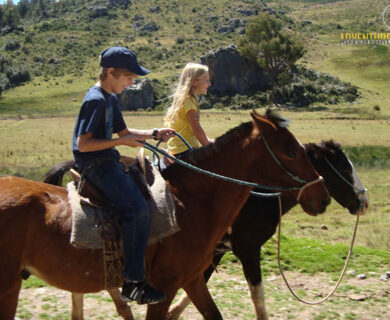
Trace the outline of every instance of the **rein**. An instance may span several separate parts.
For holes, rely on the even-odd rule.
[[[360,214],[358,212],[352,237],[348,254],[345,263],[338,280],[333,288],[328,295],[321,299],[317,301],[311,301],[305,300],[297,295],[290,285],[284,273],[281,265],[280,256],[281,229],[282,215],[282,209],[281,198],[279,195],[278,199],[279,207],[279,216],[278,233],[277,256],[279,270],[283,278],[286,285],[293,296],[299,301],[309,305],[316,305],[321,303],[327,300],[334,294],[341,282],[344,276],[351,257],[354,243],[356,237]],[[347,184],[360,194],[364,194],[366,191],[366,189],[359,189],[353,185],[345,178],[341,174],[331,163],[325,156],[324,158],[327,163],[336,174]]]
[[[282,170],[294,180],[304,184],[302,187],[280,187],[263,185],[232,178],[221,175],[202,169],[175,157],[158,147],[161,142],[161,139],[155,146],[144,141],[142,141],[144,147],[152,152],[159,159],[158,153],[166,157],[184,167],[209,176],[215,178],[234,183],[250,187],[267,189],[268,190],[277,190],[286,191],[299,190],[297,197],[298,202],[304,190],[314,184],[323,180],[323,176],[319,176],[316,180],[311,181],[307,181],[293,174],[283,167],[279,160],[273,152],[262,134],[261,135],[262,139],[269,153]],[[326,297],[318,301],[308,301],[299,297],[290,286],[281,266],[280,255],[281,230],[282,212],[281,193],[263,193],[251,191],[252,195],[264,197],[278,197],[279,213],[278,236],[277,254],[279,270],[288,288],[294,297],[301,302],[311,305],[319,304],[329,299],[334,293],[336,291],[344,276],[352,253],[353,246],[356,236],[359,218],[360,214],[357,214],[357,218],[351,243],[347,258],[340,276],[335,286]],[[328,163],[332,168],[345,182],[356,190],[356,187],[352,185],[333,167],[329,161],[325,158]],[[181,135],[175,132],[175,136],[176,134],[191,151],[193,149],[185,140]],[[363,191],[357,190],[361,193]]]
[[[323,180],[323,177],[320,176],[315,180],[309,182],[294,175],[284,168],[280,162],[272,151],[265,139],[262,133],[261,135],[262,139],[267,149],[273,158],[282,170],[286,173],[294,180],[304,184],[304,186],[300,187],[281,187],[264,185],[245,181],[228,177],[211,172],[207,170],[202,169],[184,161],[173,156],[169,154],[157,146],[161,143],[161,139],[155,146],[145,141],[140,141],[144,146],[144,147],[152,152],[159,158],[158,153],[183,166],[194,171],[207,175],[213,178],[215,178],[245,186],[256,188],[260,188],[268,190],[293,191],[299,190],[297,198],[298,203],[303,190],[314,184]],[[251,191],[251,195],[252,194],[256,196],[269,197],[280,197],[281,193],[280,192],[274,193],[263,193]],[[185,140],[181,135],[175,132],[174,134],[180,138],[186,145],[191,150],[193,149]]]
[[[281,198],[279,195],[278,199],[279,205],[279,216],[278,233],[277,256],[279,270],[283,278],[286,285],[293,296],[299,301],[309,305],[316,305],[321,303],[329,299],[334,293],[337,289],[341,282],[344,276],[349,262],[352,254],[352,251],[357,232],[357,229],[360,215],[358,212],[357,216],[353,234],[350,245],[349,251],[344,266],[337,282],[334,287],[327,296],[322,299],[318,301],[311,301],[305,300],[297,295],[290,285],[285,275],[281,265],[280,256],[281,229],[282,213],[282,209]]]

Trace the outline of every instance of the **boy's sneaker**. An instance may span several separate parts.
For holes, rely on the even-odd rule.
[[[121,295],[121,299],[125,301],[135,301],[139,304],[155,304],[160,302],[166,299],[165,294],[158,291],[144,281],[143,282],[129,281],[125,281],[124,286],[123,284]]]

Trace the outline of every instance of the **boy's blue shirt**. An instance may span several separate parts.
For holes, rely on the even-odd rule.
[[[77,168],[82,168],[85,163],[98,158],[117,158],[117,151],[113,148],[106,149],[92,152],[82,152],[77,149],[77,136],[84,135],[90,132],[95,139],[111,139],[111,133],[116,133],[125,129],[126,127],[116,96],[108,93],[98,86],[94,86],[88,90],[83,100],[81,108],[74,128],[73,136],[72,148]],[[109,120],[110,105],[112,108],[112,121]],[[112,128],[105,128],[109,126]]]

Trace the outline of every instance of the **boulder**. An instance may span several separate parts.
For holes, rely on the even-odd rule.
[[[133,18],[133,21],[137,21],[144,20],[144,17],[143,16],[139,14],[135,14]]]
[[[153,32],[151,31],[156,31],[159,29],[158,25],[154,22],[149,22],[145,23],[145,22],[141,20],[134,23],[132,27],[134,31],[140,32],[143,31],[148,31]]]
[[[152,6],[149,10],[149,12],[154,13],[158,13],[162,11],[160,6],[156,5],[154,6]]]
[[[244,35],[246,32],[246,28],[244,27],[239,27],[236,31],[236,33],[240,35]]]
[[[301,25],[304,27],[309,26],[307,25],[312,25],[312,22],[309,20],[303,20],[302,22],[301,20]]]
[[[209,90],[211,93],[218,94],[232,94],[237,93],[242,94],[250,90],[265,90],[269,82],[268,78],[256,62],[253,62],[241,56],[240,55],[236,46],[234,44],[220,49],[212,51],[206,55],[201,57],[201,63],[206,64],[209,68],[210,80],[212,84]]]
[[[241,20],[237,18],[232,18],[228,20],[228,24],[234,28],[235,29],[240,26],[241,22]]]
[[[107,6],[110,7],[118,7],[122,9],[126,9],[131,5],[131,1],[129,0],[108,0],[107,2]]]
[[[219,25],[216,30],[219,33],[227,33],[234,32],[234,27],[230,25]]]
[[[206,19],[206,21],[210,22],[217,21],[218,21],[219,17],[214,15],[212,16],[208,16]]]
[[[89,12],[89,14],[90,18],[94,19],[96,18],[103,17],[108,15],[108,8],[105,6],[94,5],[88,8]]]
[[[129,110],[133,111],[139,109],[145,109],[154,107],[154,94],[152,85],[150,79],[136,79],[132,87],[125,89],[122,93],[118,95],[118,99],[121,110]]]
[[[260,11],[256,8],[238,8],[236,9],[235,10],[235,11],[244,15],[247,16],[257,15],[259,12]]]

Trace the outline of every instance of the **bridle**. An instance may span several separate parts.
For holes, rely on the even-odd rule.
[[[276,156],[271,149],[269,145],[264,137],[264,136],[261,132],[261,136],[264,143],[268,151],[274,160],[282,170],[284,172],[288,175],[294,180],[303,184],[304,184],[299,190],[299,191],[296,199],[298,203],[304,190],[312,185],[324,180],[322,176],[320,176],[316,179],[311,181],[308,181],[297,176],[293,174],[284,167]]]
[[[358,188],[347,180],[333,165],[327,158],[325,155],[324,158],[325,161],[332,170],[340,177],[342,181],[351,187],[357,194],[363,195],[369,190],[366,188],[360,189]],[[360,210],[363,211],[364,207],[364,201],[363,201],[359,199],[360,203]]]

